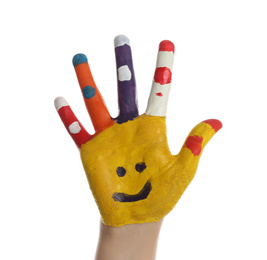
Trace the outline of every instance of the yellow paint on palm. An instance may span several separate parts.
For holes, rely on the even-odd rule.
[[[113,226],[118,226],[135,223],[156,222],[168,214],[175,205],[192,179],[197,167],[199,155],[194,155],[192,151],[185,145],[178,156],[171,155],[168,145],[166,135],[166,126],[164,117],[142,115],[134,120],[121,124],[115,124],[99,134],[85,144],[81,146],[81,157],[89,183],[102,217],[105,224]],[[215,132],[210,125],[206,123],[202,123],[193,129],[189,136],[198,136],[203,137],[203,144],[202,148]]]

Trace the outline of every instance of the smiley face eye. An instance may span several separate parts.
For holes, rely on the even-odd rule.
[[[137,163],[135,166],[136,171],[140,173],[144,171],[146,168],[146,164],[143,162],[139,162],[141,163]]]
[[[126,173],[126,171],[124,167],[117,167],[116,172],[119,177],[123,177]]]

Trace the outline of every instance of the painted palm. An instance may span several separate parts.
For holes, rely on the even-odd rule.
[[[169,41],[162,41],[159,46],[158,58],[153,82],[146,112],[139,116],[137,104],[135,79],[130,46],[128,38],[122,35],[115,37],[115,48],[118,84],[119,115],[116,119],[111,117],[92,77],[86,56],[82,54],[74,55],[73,62],[78,80],[82,91],[86,106],[95,129],[95,134],[91,135],[87,132],[73,113],[66,100],[60,97],[55,100],[55,105],[66,128],[80,150],[82,162],[93,194],[105,224],[113,226],[121,226],[126,224],[154,222],[158,221],[171,211],[195,175],[198,163],[204,147],[211,138],[222,126],[221,122],[215,119],[206,120],[197,125],[190,133],[178,155],[172,155],[169,149],[166,134],[166,125],[165,121],[168,98],[171,85],[172,69],[174,54],[174,44]]]

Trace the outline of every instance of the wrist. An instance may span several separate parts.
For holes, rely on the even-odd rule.
[[[117,227],[108,226],[101,222],[100,225],[100,230],[99,241],[95,260],[150,260],[155,260],[158,239],[163,219],[162,219],[156,223],[152,223],[134,224]]]

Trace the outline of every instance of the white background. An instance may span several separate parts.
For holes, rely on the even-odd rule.
[[[267,223],[266,202],[267,196],[266,135],[267,37],[267,9],[265,0],[183,1],[166,0],[162,1],[81,1],[43,1],[1,1],[0,12],[1,31],[0,66],[1,152],[0,175],[0,259],[6,260],[25,259],[66,259],[93,259],[98,238],[99,213],[88,186],[77,149],[61,123],[53,104],[54,98],[64,95],[79,118],[92,134],[93,129],[87,114],[72,65],[73,54],[81,52],[87,55],[96,82],[112,115],[117,116],[116,72],[113,40],[116,35],[125,34],[130,38],[137,82],[140,113],[145,110],[155,67],[158,45],[161,40],[168,39],[174,42],[176,49],[172,88],[169,101],[167,121],[169,143],[172,153],[178,152],[191,128],[204,119],[219,118],[224,126],[213,138],[203,153],[196,176],[175,208],[165,219],[159,240],[158,259],[206,259],[255,259],[260,260],[267,259]]]

